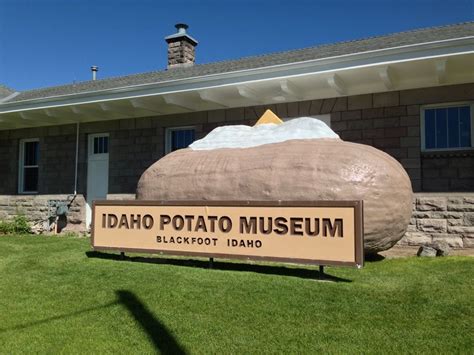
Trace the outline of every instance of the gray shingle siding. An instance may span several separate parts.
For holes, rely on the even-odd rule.
[[[363,39],[282,52],[233,60],[196,65],[190,67],[144,73],[93,81],[89,81],[72,84],[25,91],[7,101],[15,102],[56,96],[98,91],[135,85],[155,83],[232,72],[241,70],[261,68],[277,65],[286,64],[350,54],[430,42],[465,37],[474,36],[474,21],[458,24],[417,30]]]

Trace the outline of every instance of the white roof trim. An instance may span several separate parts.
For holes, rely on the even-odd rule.
[[[20,94],[20,92],[15,92],[1,99],[0,100],[0,104],[13,98]]]
[[[352,69],[424,59],[447,57],[448,56],[474,53],[474,36],[422,43],[343,55],[292,63],[214,74],[203,76],[164,81],[156,83],[143,84],[63,95],[0,104],[0,113],[14,112],[44,108],[67,106],[75,104],[81,104],[142,97],[213,88],[253,82],[258,82],[280,78],[287,78],[322,73],[342,71]]]

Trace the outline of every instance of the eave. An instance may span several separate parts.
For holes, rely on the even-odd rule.
[[[126,118],[135,117],[158,116],[177,113],[269,104],[399,90],[474,82],[474,36],[372,51],[308,61],[265,67],[149,84],[139,85],[24,101],[0,103],[0,129],[9,129]]]

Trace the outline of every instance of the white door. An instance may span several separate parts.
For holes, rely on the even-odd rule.
[[[100,134],[91,134],[88,138],[88,156],[87,179],[86,224],[89,228],[92,218],[92,204],[94,200],[102,200],[106,199],[108,191],[108,177],[109,155],[108,151],[109,141],[109,135],[105,133]]]

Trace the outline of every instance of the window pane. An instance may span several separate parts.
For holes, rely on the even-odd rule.
[[[451,107],[453,108],[448,108],[448,146],[451,148],[456,148],[460,146],[459,143],[459,108],[457,107]]]
[[[178,149],[177,145],[178,135],[178,131],[172,131],[171,136],[171,151],[174,151]]]
[[[433,109],[428,109],[426,110],[425,111],[425,145],[426,149],[431,149],[436,147],[435,144],[436,135],[435,134],[435,110]]]
[[[103,138],[103,144],[104,148],[103,149],[103,153],[108,153],[108,138],[109,137],[105,136]]]
[[[185,140],[185,131],[178,131],[177,134],[177,143],[176,145],[178,149],[182,148],[184,144]]]
[[[183,132],[185,132],[184,147],[188,147],[194,140],[194,130],[187,130]]]
[[[188,130],[184,131],[183,132],[183,144],[184,146],[185,142],[189,141],[190,137],[190,131]]]
[[[24,150],[23,157],[23,161],[24,165],[28,165],[28,163],[31,159],[30,158],[30,154],[29,149],[28,142],[25,142],[23,145],[23,152]]]
[[[447,148],[447,109],[442,108],[444,109],[436,109],[436,148]]]
[[[32,165],[36,165],[38,164],[39,152],[39,146],[38,142],[25,142],[24,145],[24,165],[27,166]]]
[[[38,168],[24,168],[23,185],[23,191],[25,192],[29,192],[38,191]]]
[[[31,165],[32,158],[31,156],[32,154],[31,149],[31,145],[29,142],[25,142],[24,145],[24,165]]]
[[[101,154],[108,153],[108,137],[106,136],[102,136],[98,137],[95,137],[94,140],[93,154]]]
[[[464,106],[429,109],[425,109],[424,123],[425,127],[424,131],[425,137],[425,149],[435,149],[458,148],[472,147],[472,136],[471,132],[472,126],[471,109],[469,105]]]
[[[471,128],[470,111],[470,107],[468,106],[462,106],[464,107],[460,107],[459,111],[460,117],[460,147],[470,147],[471,145]]]
[[[35,165],[38,165],[39,163],[39,142],[33,142],[35,143],[34,146],[34,150],[35,152],[34,157],[34,161]]]
[[[188,147],[194,140],[195,138],[195,133],[194,129],[190,129],[188,130],[175,130],[171,132],[171,143],[170,145],[171,151]]]
[[[103,151],[103,138],[101,137],[99,137],[97,138],[98,142],[98,152],[96,153],[101,154]]]

